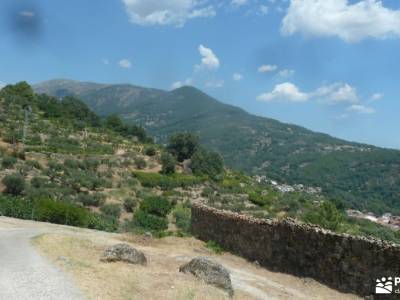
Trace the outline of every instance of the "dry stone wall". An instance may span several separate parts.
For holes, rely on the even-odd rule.
[[[333,233],[315,226],[300,223],[290,219],[282,221],[257,219],[196,204],[192,208],[192,233],[202,240],[207,241],[211,240],[217,242],[226,250],[252,261],[256,261],[262,266],[278,272],[283,272],[299,276],[312,278],[335,289],[345,292],[355,293],[362,296],[373,295],[375,290],[375,283],[377,278],[395,276],[400,276],[400,246],[379,240]]]

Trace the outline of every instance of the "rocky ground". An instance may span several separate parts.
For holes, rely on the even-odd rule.
[[[122,234],[115,234],[22,220],[0,217],[1,250],[0,259],[2,267],[0,273],[0,298],[19,299],[39,299],[77,299],[82,298],[93,299],[229,299],[229,295],[222,290],[196,279],[193,275],[179,272],[179,268],[194,258],[200,256],[210,258],[224,266],[230,273],[234,292],[233,299],[356,299],[356,296],[339,293],[310,279],[299,278],[285,274],[271,272],[230,254],[215,255],[203,245],[204,243],[193,238],[181,238],[171,237],[160,239]],[[106,247],[123,242],[143,252],[148,260],[146,265],[129,264],[124,262],[107,263],[99,261]],[[17,279],[18,274],[29,274],[29,281]],[[33,293],[41,289],[46,297]]]

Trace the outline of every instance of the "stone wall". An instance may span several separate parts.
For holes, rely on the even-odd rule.
[[[340,291],[354,293],[363,296],[374,294],[375,282],[377,278],[393,276],[400,276],[400,246],[377,240],[334,233],[315,226],[303,224],[290,219],[282,221],[257,219],[196,204],[192,208],[192,233],[202,240],[207,241],[212,240],[218,243],[226,250],[252,261],[258,261],[260,265],[274,271],[283,272],[303,277],[309,277]]]

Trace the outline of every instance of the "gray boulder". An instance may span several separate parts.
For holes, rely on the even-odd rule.
[[[147,264],[147,260],[144,254],[140,251],[139,251],[127,244],[117,244],[107,248],[100,259],[103,262],[112,262],[121,261],[133,264],[138,264],[145,265]]]
[[[193,259],[188,263],[180,267],[179,271],[185,273],[189,273],[209,284],[213,285],[226,291],[232,298],[233,294],[233,290],[229,271],[224,267],[220,264],[210,259],[203,257],[198,257]]]

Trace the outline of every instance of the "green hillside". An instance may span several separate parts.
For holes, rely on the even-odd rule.
[[[239,108],[224,104],[192,87],[184,87],[170,92],[127,85],[113,85],[86,83],[62,80],[55,80],[36,85],[35,90],[39,93],[46,93],[60,97],[71,95],[79,96],[97,113],[104,116],[115,113],[119,114],[129,123],[137,123],[143,125],[158,141],[165,142],[172,133],[185,130],[199,135],[203,144],[221,153],[228,166],[251,173],[265,175],[269,178],[290,184],[299,183],[309,186],[321,187],[325,195],[343,200],[350,206],[356,208],[364,208],[377,212],[400,211],[400,151],[382,149],[377,147],[344,141],[325,134],[317,133],[298,126],[282,123],[272,119],[254,116]]]

